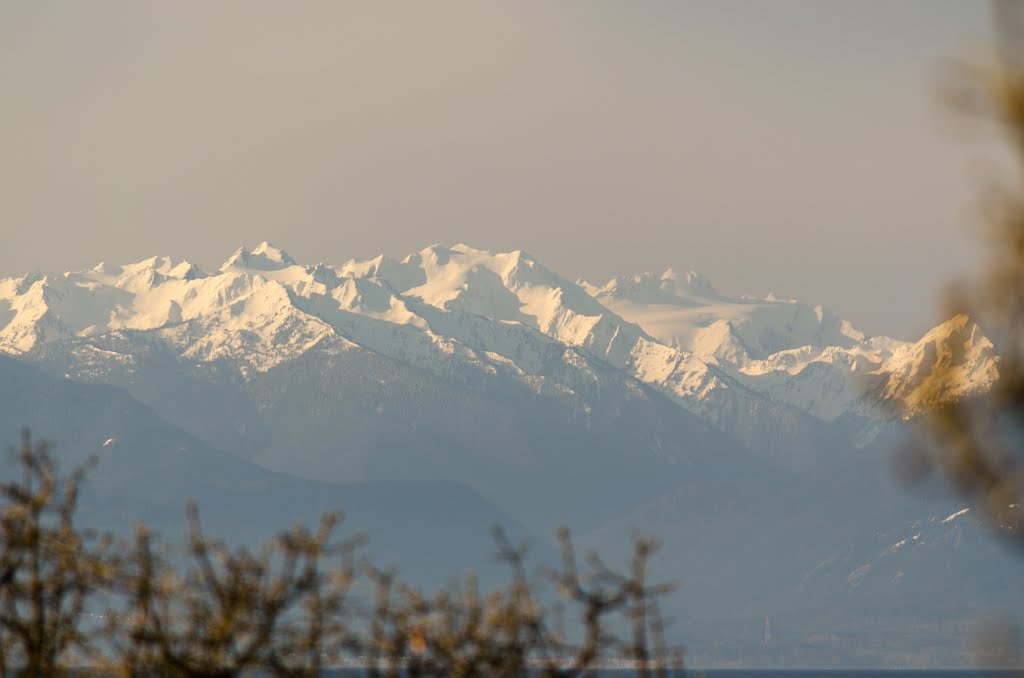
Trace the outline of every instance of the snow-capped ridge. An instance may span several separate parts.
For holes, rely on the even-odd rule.
[[[870,337],[826,307],[770,297],[762,299],[748,296],[733,298],[719,294],[702,276],[691,273],[681,277],[670,269],[659,276],[648,273],[614,278],[603,286],[581,285],[596,299],[623,318],[635,322],[660,343],[722,370],[742,385],[768,399],[795,407],[827,422],[847,414],[870,417],[885,416],[872,402],[906,402],[905,416],[913,416],[923,409],[921,384],[936,364],[955,363],[958,397],[988,389],[997,377],[991,343],[983,339],[976,327],[967,328],[963,319],[953,319],[932,330],[918,342],[905,342],[882,337]],[[669,381],[705,383],[699,369],[685,377],[675,376],[664,383],[664,388],[693,394],[696,386],[669,386]],[[660,374],[662,367],[636,365],[639,373]],[[644,360],[663,361],[646,350]]]
[[[173,279],[188,280],[206,277],[206,273],[196,265],[186,260],[169,256],[155,256],[140,261],[119,266],[101,262],[88,271],[64,273],[66,278],[86,279],[107,284],[118,286],[118,280],[122,279],[126,281],[135,280],[147,277],[154,278],[150,273],[157,274],[163,279]]]
[[[186,361],[228,361],[244,370],[266,370],[286,363],[325,341],[338,348],[358,346],[438,373],[454,369],[497,370],[525,380],[549,368],[552,354],[573,362],[595,359],[624,371],[715,425],[722,425],[720,407],[753,412],[763,400],[828,422],[846,414],[875,417],[863,398],[866,390],[878,401],[906,401],[908,417],[920,410],[922,387],[937,364],[957,370],[965,395],[987,389],[997,376],[995,352],[976,326],[958,317],[932,330],[917,343],[867,336],[824,306],[775,300],[721,295],[707,278],[693,271],[618,276],[601,286],[569,281],[525,251],[493,252],[463,244],[428,246],[399,260],[385,256],[336,264],[301,265],[281,249],[265,241],[252,250],[242,246],[211,276],[184,259],[158,256],[121,266],[103,263],[85,271],[56,276],[35,274],[0,280],[0,351],[23,355],[55,341],[89,343],[106,334],[130,331],[164,345]]]
[[[263,241],[254,250],[250,251],[244,246],[240,247],[220,268],[221,273],[234,269],[261,271],[274,271],[296,265],[295,260],[283,250],[275,247],[267,241]]]
[[[822,306],[812,307],[798,302],[746,297],[732,298],[720,294],[705,277],[693,271],[680,275],[669,269],[659,275],[648,273],[632,276],[619,276],[601,287],[587,286],[588,291],[607,308],[636,323],[662,342],[680,349],[710,356],[718,349],[707,342],[707,329],[719,320],[729,320],[731,331],[743,344],[749,357],[761,360],[776,352],[809,345],[820,346],[837,345],[849,348],[866,338],[854,326]]]
[[[35,272],[26,274],[18,278],[11,279],[12,288],[15,295],[24,295],[35,285],[46,278],[42,273]]]

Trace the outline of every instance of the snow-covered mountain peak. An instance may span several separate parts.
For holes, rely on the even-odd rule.
[[[87,271],[65,273],[63,277],[72,283],[95,291],[100,288],[115,288],[137,295],[148,292],[171,280],[186,281],[206,278],[207,274],[194,264],[186,260],[167,256],[156,256],[137,262],[120,266],[101,263]]]
[[[23,295],[39,281],[45,278],[44,274],[37,272],[32,272],[16,278],[9,278],[1,282],[0,285],[5,287],[9,290],[8,294],[15,295]]]
[[[520,250],[496,253],[460,244],[452,247],[432,246],[410,256],[380,275],[405,299],[460,317],[470,315],[501,323],[515,323],[525,325],[570,346],[585,346],[607,360],[613,337],[619,336],[618,360],[623,362],[631,344],[624,337],[637,338],[643,334],[642,330],[613,314],[584,290],[545,267],[529,254]],[[438,331],[462,333],[437,315],[434,323]]]
[[[271,261],[285,265],[292,265],[296,262],[284,250],[276,247],[268,241],[264,240],[251,252],[255,255],[260,255]]]
[[[426,270],[430,278],[432,273],[442,275],[452,279],[456,277],[464,277],[466,271],[485,268],[505,279],[514,267],[522,260],[531,258],[520,250],[504,253],[478,249],[461,243],[448,247],[434,244],[408,256],[401,263]]]
[[[763,399],[824,420],[865,412],[862,395],[869,389],[877,398],[914,401],[932,367],[946,363],[962,372],[965,394],[986,388],[996,377],[994,349],[971,322],[955,317],[915,343],[867,337],[827,308],[774,299],[733,298],[718,293],[706,278],[692,271],[616,277],[601,287],[571,282],[524,251],[493,252],[462,244],[430,246],[399,260],[384,256],[337,265],[300,265],[284,251],[265,242],[251,251],[243,246],[212,276],[182,258],[156,257],[121,266],[102,264],[89,270],[57,276],[31,275],[0,280],[0,351],[26,356],[51,343],[103,345],[105,335],[164,345],[186,361],[228,361],[236,369],[263,371],[285,364],[326,340],[333,350],[356,346],[438,373],[465,370],[508,373],[524,380],[586,367],[584,362],[597,359],[659,390],[684,407],[721,426],[719,407],[752,412]]]
[[[911,417],[935,404],[969,397],[986,392],[998,378],[998,356],[992,343],[982,332],[979,326],[965,314],[958,314],[929,331],[918,342],[905,344],[896,349],[889,360],[889,370],[880,394],[887,400],[899,404],[901,417]]]
[[[222,273],[232,270],[274,271],[296,265],[295,260],[283,250],[275,247],[267,241],[263,241],[260,245],[251,251],[244,246],[240,247],[219,269]]]
[[[251,254],[247,247],[243,245],[236,250],[219,268],[218,270],[222,272],[238,267],[245,267]]]
[[[408,257],[402,262],[398,262],[384,255],[380,255],[374,258],[365,260],[355,259],[351,259],[346,262],[336,269],[339,276],[355,278],[365,278],[381,276],[385,268],[407,264]]]

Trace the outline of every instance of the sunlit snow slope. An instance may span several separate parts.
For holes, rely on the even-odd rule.
[[[101,264],[90,270],[45,276],[36,274],[0,280],[0,351],[29,357],[58,340],[75,348],[78,369],[100,375],[107,365],[132,363],[132,354],[111,349],[110,337],[161,346],[186,361],[228,365],[243,377],[290,362],[316,346],[338,352],[358,347],[443,375],[470,370],[519,380],[539,389],[557,387],[551,355],[557,355],[558,369],[586,369],[589,361],[600,361],[658,389],[686,409],[725,429],[758,401],[795,409],[818,420],[832,421],[846,414],[878,419],[892,416],[893,409],[877,407],[882,402],[900,402],[897,412],[907,417],[920,408],[913,390],[939,361],[953,362],[963,378],[954,398],[985,390],[998,375],[992,344],[963,316],[939,326],[915,343],[865,335],[827,309],[784,300],[725,297],[697,273],[619,277],[600,287],[568,281],[524,252],[492,253],[462,245],[427,248],[400,261],[384,257],[335,265],[300,265],[285,252],[264,242],[252,251],[240,247],[216,272],[208,273],[185,261],[160,256],[124,266]]]
[[[919,342],[905,342],[883,337],[869,337],[826,308],[776,298],[728,297],[718,293],[706,278],[692,271],[682,276],[669,269],[659,276],[650,274],[616,278],[601,287],[580,283],[604,305],[623,318],[636,323],[658,341],[708,365],[719,367],[737,382],[773,401],[788,404],[828,422],[849,413],[886,417],[892,410],[876,407],[883,403],[894,404],[898,412],[906,417],[920,410],[919,398],[914,389],[936,365],[956,366],[958,388],[948,394],[952,397],[964,397],[987,390],[998,374],[992,345],[966,316],[958,316],[929,331]]]

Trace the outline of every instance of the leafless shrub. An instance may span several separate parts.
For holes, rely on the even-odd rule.
[[[396,583],[395,573],[369,568],[369,575],[376,585],[376,601],[366,657],[370,676],[396,676],[403,672],[411,676],[524,676],[530,673],[548,678],[564,678],[593,675],[604,665],[627,665],[642,678],[682,671],[682,650],[666,647],[658,600],[672,591],[672,585],[647,583],[648,560],[657,548],[654,540],[636,538],[632,563],[624,574],[607,567],[596,555],[589,556],[586,571],[579,567],[570,533],[564,529],[558,534],[562,549],[562,567],[544,572],[543,581],[553,584],[563,604],[546,606],[525,570],[524,549],[514,547],[501,530],[494,531],[500,558],[508,564],[512,573],[509,585],[481,596],[471,575],[459,589],[439,592],[430,599],[418,590]],[[565,605],[578,613],[578,623],[571,626],[572,640],[562,620]],[[615,616],[620,616],[630,634],[625,640],[615,633]]]
[[[360,540],[356,538],[336,545],[330,541],[339,516],[326,514],[315,532],[300,526],[283,533],[255,552],[243,547],[233,550],[202,533],[196,506],[190,505],[186,552],[189,568],[183,575],[156,546],[147,529],[139,527],[131,551],[121,561],[116,584],[125,601],[124,610],[112,612],[109,633],[119,669],[132,676],[141,673],[200,676],[236,676],[247,670],[266,670],[281,676],[317,675],[323,667],[337,662],[346,644],[352,642],[345,624],[345,600],[353,578],[353,552]],[[333,555],[341,560],[336,568],[324,568],[323,562]]]
[[[654,540],[634,538],[634,556],[624,572],[615,571],[592,554],[581,567],[569,531],[561,530],[562,564],[531,579],[526,570],[524,548],[515,548],[501,530],[494,531],[499,556],[510,568],[509,584],[482,594],[472,574],[461,585],[428,595],[400,581],[395,572],[363,563],[361,582],[354,559],[362,537],[337,542],[332,538],[340,516],[327,513],[315,530],[296,525],[257,549],[231,548],[203,532],[195,505],[188,506],[189,530],[184,548],[177,551],[140,524],[132,541],[116,544],[76,528],[73,521],[84,468],[63,479],[47,443],[33,443],[27,434],[16,454],[23,478],[0,486],[2,518],[0,552],[0,671],[36,676],[58,675],[73,667],[123,675],[228,677],[254,671],[279,676],[313,676],[332,666],[364,666],[370,676],[516,677],[530,675],[558,678],[594,675],[603,665],[630,666],[643,678],[682,669],[682,651],[666,647],[658,603],[673,587],[648,582],[648,561],[658,547]],[[87,624],[87,602],[107,603],[102,623]],[[372,594],[368,606],[353,601],[355,584]],[[577,623],[565,625],[565,611],[577,614]]]
[[[44,441],[33,441],[26,430],[21,445],[12,452],[22,479],[0,484],[0,603],[0,673],[6,676],[9,672],[35,676],[55,676],[70,663],[77,663],[90,656],[95,647],[86,619],[86,602],[108,581],[110,574],[107,554],[109,539],[99,539],[92,532],[75,528],[74,519],[84,467],[65,477],[59,475],[51,447]]]

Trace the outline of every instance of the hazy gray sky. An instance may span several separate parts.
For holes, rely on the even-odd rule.
[[[673,268],[702,270],[723,292],[784,295],[829,305],[869,332],[910,335],[937,316],[937,291],[955,272],[966,270],[978,251],[968,227],[967,151],[944,134],[934,95],[934,71],[941,61],[977,46],[989,30],[984,3],[965,0],[618,2],[186,2],[65,2],[0,0],[0,274],[62,270],[172,253],[213,269],[238,246],[269,239],[308,263],[387,254],[400,256],[434,242],[528,251],[567,276],[603,280],[614,274]]]

